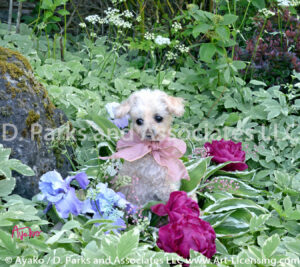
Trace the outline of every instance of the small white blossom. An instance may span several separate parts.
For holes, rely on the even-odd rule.
[[[286,6],[284,7],[292,6],[296,6],[300,5],[300,1],[298,0],[277,0],[278,5],[281,6]]]
[[[100,18],[98,15],[91,15],[89,16],[88,16],[85,18],[86,20],[94,25],[98,22],[99,22]]]
[[[271,17],[275,15],[275,13],[265,8],[264,8],[259,11],[267,18]]]
[[[147,40],[154,40],[155,38],[154,34],[152,33],[147,32],[144,34],[144,38]]]
[[[84,23],[79,23],[79,27],[84,28],[86,28],[86,24]]]
[[[132,18],[134,16],[133,13],[127,10],[126,10],[121,14],[125,17],[128,18]]]
[[[189,51],[189,47],[187,47],[183,44],[179,44],[181,45],[175,45],[176,50],[177,49],[182,53],[188,53]]]
[[[139,16],[141,15],[137,16],[136,20],[138,21],[136,22],[141,22],[141,16]]]
[[[174,22],[172,26],[172,28],[173,28],[175,32],[177,32],[182,29],[182,25],[178,22]]]
[[[93,32],[94,33],[90,33],[90,36],[93,37],[97,37],[97,34]]]
[[[170,51],[169,50],[166,54],[167,60],[172,61],[170,60],[175,60],[177,58],[177,54]]]
[[[163,45],[167,44],[165,45],[170,45],[170,39],[168,38],[163,37],[159,35],[155,38],[155,43],[159,45]]]

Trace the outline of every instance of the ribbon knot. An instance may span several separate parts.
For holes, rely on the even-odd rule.
[[[186,150],[186,146],[185,142],[176,138],[172,138],[168,137],[161,141],[145,141],[140,139],[139,136],[132,131],[130,131],[122,138],[117,142],[117,152],[109,157],[99,157],[102,159],[113,159],[122,158],[130,162],[134,161],[141,158],[150,153],[158,164],[162,166],[167,168],[168,174],[168,178],[174,181],[178,181],[181,179],[185,179],[189,180],[189,176],[187,171],[184,165],[180,159],[184,154]]]

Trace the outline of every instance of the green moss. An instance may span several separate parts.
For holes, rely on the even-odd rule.
[[[14,79],[17,79],[24,75],[25,74],[23,70],[16,66],[16,64],[14,63],[9,62],[5,61],[0,61],[0,70],[3,76],[6,72],[7,73]]]
[[[0,107],[0,116],[7,117],[11,116],[12,114],[12,107],[10,106],[3,106],[5,107]]]
[[[6,91],[11,94],[12,98],[15,98],[18,92],[19,94],[21,91],[20,89],[12,86],[10,82],[6,82]]]
[[[28,128],[30,128],[32,124],[36,123],[40,118],[40,115],[36,113],[35,112],[34,110],[30,110],[26,119],[26,124]]]
[[[19,60],[19,61],[23,63],[24,66],[27,70],[32,71],[30,64],[27,59],[18,52],[12,50],[7,48],[4,48],[0,46],[0,61],[6,61],[9,59],[7,58],[12,58],[14,57]]]

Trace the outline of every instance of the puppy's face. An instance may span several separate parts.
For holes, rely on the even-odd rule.
[[[134,93],[120,105],[116,112],[116,117],[122,117],[129,113],[132,120],[132,129],[138,134],[142,140],[157,141],[163,140],[165,138],[170,134],[172,119],[173,116],[183,116],[184,110],[183,99],[170,96],[163,92],[158,90],[143,89]]]

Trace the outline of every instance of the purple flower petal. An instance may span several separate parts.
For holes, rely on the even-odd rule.
[[[77,197],[75,193],[75,189],[71,187],[70,188],[69,190],[59,202],[55,203],[55,206],[58,213],[62,218],[66,218],[70,215],[68,214],[71,213],[76,216],[81,212],[83,205],[83,204]]]

